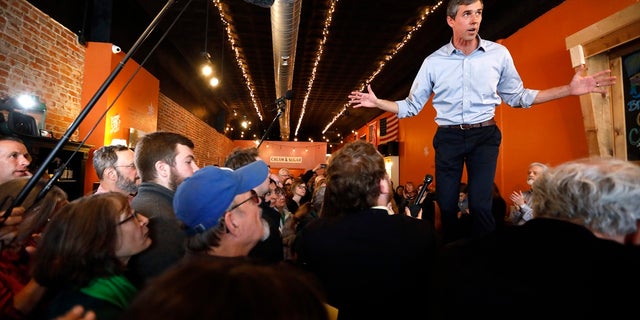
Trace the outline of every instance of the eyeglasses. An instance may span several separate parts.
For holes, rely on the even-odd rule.
[[[251,194],[251,196],[247,199],[229,208],[227,211],[231,211],[237,208],[243,204],[249,201],[249,200],[253,200],[256,204],[259,204],[260,202],[260,198],[257,193],[253,190],[250,190]]]
[[[133,169],[135,169],[135,164],[131,163],[133,164],[125,165],[115,165],[114,167],[118,168],[119,167],[123,167]]]
[[[306,189],[307,188],[306,185],[301,184],[297,186],[297,188]]]
[[[138,217],[138,213],[134,211],[133,213],[128,216],[123,220],[118,222],[117,226],[118,225],[121,225],[128,222],[129,221],[135,218],[137,222],[138,221],[139,221]]]

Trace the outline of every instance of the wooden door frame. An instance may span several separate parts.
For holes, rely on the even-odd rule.
[[[627,51],[640,45],[640,3],[636,3],[565,38],[566,48],[570,51],[572,66],[576,68],[585,63],[589,74],[603,70],[610,69],[618,79],[622,79],[622,72],[621,51]],[[616,158],[627,160],[625,121],[624,116],[624,94],[622,81],[617,81],[615,85],[611,87],[608,94],[596,94],[582,95],[580,99],[587,143],[590,156],[612,156]]]

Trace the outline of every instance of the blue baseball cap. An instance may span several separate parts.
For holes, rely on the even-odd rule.
[[[216,225],[229,207],[235,196],[249,191],[266,181],[269,171],[266,163],[261,159],[234,170],[228,168],[212,166],[207,166],[196,171],[192,176],[187,178],[178,186],[173,199],[173,207],[177,217],[185,224],[189,235],[202,232]]]

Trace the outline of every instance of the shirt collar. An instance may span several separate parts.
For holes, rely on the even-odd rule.
[[[452,42],[452,39],[450,39],[449,43],[445,45],[446,51],[449,55],[451,55],[455,53],[455,52],[460,50],[456,49]],[[477,37],[479,41],[479,45],[477,49],[475,50],[479,50],[486,51],[487,40],[482,39],[478,34]]]
[[[382,205],[378,206],[374,206],[370,208],[375,209],[377,209],[386,210],[389,215],[393,215],[395,214],[390,208],[386,206],[381,206]]]

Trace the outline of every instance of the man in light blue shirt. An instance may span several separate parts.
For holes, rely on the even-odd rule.
[[[494,120],[495,108],[503,101],[513,107],[527,108],[536,103],[541,103],[571,95],[580,95],[590,93],[607,93],[607,87],[615,83],[615,77],[610,76],[610,70],[599,72],[591,76],[582,76],[583,67],[579,68],[569,84],[544,90],[525,89],[509,52],[503,45],[482,39],[478,34],[483,12],[483,2],[479,0],[450,0],[447,9],[447,22],[454,32],[451,41],[427,57],[419,70],[406,99],[397,101],[378,99],[369,84],[366,92],[351,92],[349,99],[354,108],[362,107],[375,108],[398,114],[399,118],[409,117],[418,114],[433,94],[432,104],[435,109],[438,128],[433,140],[436,166],[437,198],[441,213],[444,243],[468,236],[460,233],[457,216],[458,188],[465,164],[467,166],[469,190],[469,207],[473,221],[471,236],[478,236],[493,231],[496,225],[491,212],[493,185],[501,137],[501,132]]]

